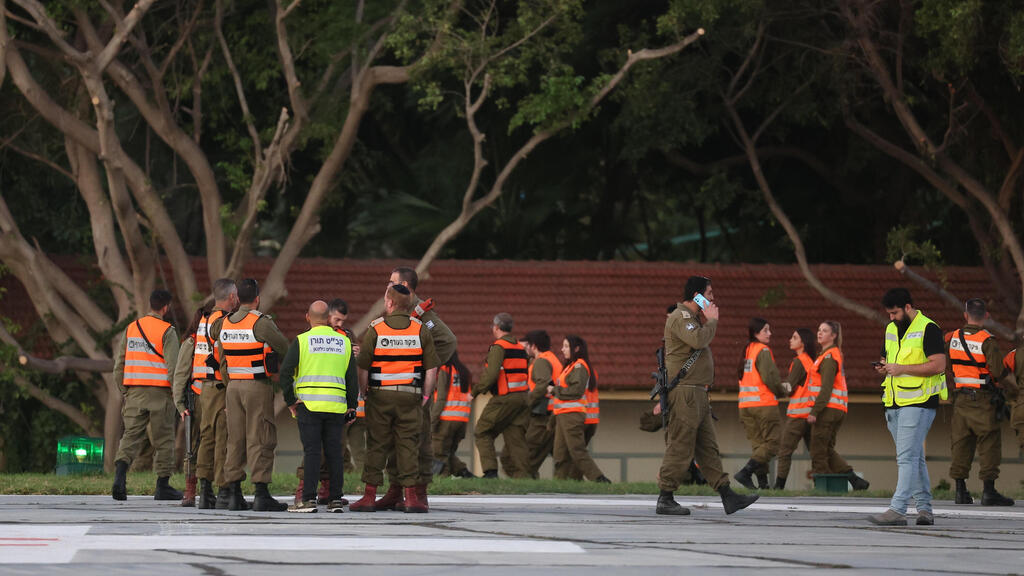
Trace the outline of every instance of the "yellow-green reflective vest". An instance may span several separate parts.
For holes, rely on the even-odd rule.
[[[943,401],[948,398],[944,372],[930,376],[914,376],[910,375],[888,376],[883,382],[883,402],[886,407],[921,404],[937,393]],[[928,360],[923,348],[923,339],[926,326],[934,323],[919,310],[902,338],[899,338],[896,325],[893,321],[887,326],[885,340],[886,362],[904,365],[925,364]]]
[[[328,326],[318,326],[298,336],[299,348],[299,361],[294,382],[294,387],[297,398],[301,400],[307,409],[314,412],[343,413],[347,412],[345,376],[352,356],[350,340],[344,334],[340,334]]]

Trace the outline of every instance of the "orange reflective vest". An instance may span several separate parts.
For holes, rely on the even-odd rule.
[[[778,402],[776,397],[765,384],[755,366],[757,357],[762,350],[768,350],[773,362],[774,358],[770,350],[766,345],[759,342],[750,342],[746,348],[744,364],[743,375],[739,383],[738,405],[740,409],[767,406],[777,406]]]
[[[270,350],[268,345],[256,338],[253,332],[253,328],[256,322],[263,316],[258,310],[249,310],[247,314],[237,323],[232,322],[228,316],[224,319],[219,335],[219,340],[227,364],[228,376],[229,380],[249,380],[269,378],[265,360]]]
[[[163,336],[172,324],[152,316],[144,316],[126,327],[123,386],[134,386],[171,387],[169,372],[164,357]]]
[[[543,359],[547,361],[551,368],[552,379],[557,378],[557,375],[561,373],[562,369],[562,364],[551,350],[539,353],[537,358],[529,365],[528,372],[528,380],[529,390],[532,392],[537,385],[533,378],[533,373],[534,365],[538,359]],[[547,407],[548,412],[552,412],[553,408],[551,402],[548,402]]]
[[[514,343],[500,338],[492,344],[504,348],[504,358],[497,378],[498,392],[499,396],[517,392],[524,392],[529,389],[528,380],[528,358],[524,348],[520,343]]]
[[[820,390],[820,385],[815,368],[814,362],[806,352],[801,352],[794,361],[802,364],[806,374],[805,381],[797,387],[790,399],[787,409],[787,416],[791,418],[808,418]]]
[[[193,337],[195,344],[193,363],[193,380],[197,382],[212,379],[220,382],[222,377],[219,369],[215,369],[210,366],[210,360],[212,356],[212,363],[219,366],[220,357],[209,334],[209,330],[213,323],[220,318],[227,316],[223,310],[214,310],[207,316],[202,317]],[[193,383],[193,390],[199,395],[200,389]]]
[[[822,352],[816,360],[814,364],[815,374],[815,379],[820,387],[821,378],[818,369],[822,361],[827,358],[833,359],[838,365],[836,374],[827,408],[833,408],[844,412],[848,412],[848,393],[842,354],[838,347],[832,347]]]
[[[578,399],[572,400],[561,400],[557,398],[551,398],[552,410],[555,415],[577,412],[586,414],[586,394]],[[587,371],[587,382],[588,384],[591,373],[590,368],[584,360],[579,359],[568,366],[564,368],[560,375],[555,379],[555,386],[564,389],[569,387],[566,381],[566,377],[578,366],[582,366]]]
[[[1005,356],[1004,355],[1003,364],[1006,373],[1013,374],[1015,371],[1015,367],[1016,349],[1014,349]]]
[[[448,379],[448,390],[445,405],[440,415],[440,420],[447,421],[468,422],[471,410],[471,397],[469,393],[465,393],[461,391],[461,380],[457,370],[453,366],[449,365],[441,368],[438,373],[439,378],[443,376]]]
[[[422,343],[420,339],[421,321],[410,317],[410,325],[402,329],[391,328],[381,316],[370,324],[377,334],[376,342],[369,374],[371,385],[384,387],[405,386],[421,387],[424,379]]]
[[[586,402],[586,413],[585,424],[599,424],[600,420],[599,397],[596,386],[592,389],[587,389],[584,395],[584,398]]]
[[[991,374],[986,362],[986,357],[983,350],[983,342],[992,336],[987,330],[980,330],[972,334],[963,333],[962,328],[953,332],[949,344],[949,356],[956,389],[967,388],[977,389],[988,382],[988,378]],[[967,350],[965,350],[961,338],[961,334],[967,345]]]
[[[363,398],[359,398],[356,410],[356,418],[365,418],[366,413],[365,412],[365,401]]]

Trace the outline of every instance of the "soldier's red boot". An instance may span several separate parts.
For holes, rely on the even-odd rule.
[[[427,494],[427,484],[421,484],[416,486],[415,486],[417,497],[420,502],[427,511],[429,511],[429,504]]]
[[[417,486],[404,487],[405,499],[405,513],[427,513],[428,511],[427,506],[420,500]]]
[[[402,487],[395,483],[391,483],[388,490],[383,497],[376,501],[375,506],[377,510],[391,510],[400,511],[404,510],[405,504],[402,492]]]
[[[186,478],[186,488],[182,498],[181,507],[195,507],[196,494],[197,480],[197,476],[191,476]]]
[[[327,504],[331,501],[329,487],[330,489],[329,479],[324,479],[320,481],[318,496],[318,504]]]
[[[365,486],[363,495],[361,499],[350,504],[349,509],[350,512],[375,512],[376,510],[375,503],[377,486],[367,484]]]
[[[295,505],[301,504],[302,500],[304,488],[304,479],[300,477],[298,484],[295,494],[294,501]]]

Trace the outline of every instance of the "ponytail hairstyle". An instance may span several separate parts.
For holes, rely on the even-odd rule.
[[[795,330],[803,345],[805,353],[806,353],[813,358],[816,356],[816,351],[817,345],[814,333],[809,328],[800,328]]]
[[[453,371],[458,375],[460,383],[460,391],[465,394],[470,392],[472,381],[471,383],[472,375],[470,369],[459,359],[457,351],[452,353],[452,356],[446,366],[449,371]]]
[[[190,323],[187,330],[182,333],[181,341],[184,342],[187,338],[195,336],[198,330],[199,325],[205,317],[207,317],[211,314],[212,308],[212,303],[208,302],[196,310]]]
[[[823,322],[823,323],[828,325],[835,335],[835,339],[834,343],[836,347],[842,348],[842,332],[841,325],[839,322],[831,320],[827,320]]]
[[[587,344],[585,340],[579,336],[574,334],[567,334],[565,337],[569,344],[570,352],[569,365],[580,359],[584,360],[590,369],[590,377],[588,382],[587,389],[591,391],[597,388],[597,378],[593,371],[588,352]]]
[[[749,349],[750,344],[757,341],[756,336],[768,323],[768,321],[762,318],[754,317],[748,321],[748,342],[747,346],[744,350],[743,356],[738,364],[737,377],[738,379],[742,379],[744,371],[747,353]]]

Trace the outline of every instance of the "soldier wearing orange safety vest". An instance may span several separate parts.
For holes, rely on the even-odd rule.
[[[277,437],[274,410],[274,390],[270,377],[277,372],[279,360],[286,355],[289,343],[270,317],[259,312],[259,288],[255,279],[247,278],[238,283],[237,292],[240,305],[237,311],[224,318],[219,325],[211,327],[211,337],[215,338],[221,355],[220,369],[223,383],[227,386],[225,401],[228,433],[228,451],[225,466],[225,477],[230,486],[228,510],[242,510],[250,508],[242,494],[241,483],[245,476],[246,463],[250,467],[255,496],[251,506],[254,511],[285,511],[288,505],[271,498],[268,485],[271,481]]]
[[[127,496],[126,483],[127,470],[145,445],[148,427],[155,451],[154,468],[157,475],[155,500],[181,500],[183,494],[169,486],[169,478],[175,469],[174,442],[175,410],[172,395],[171,384],[179,348],[179,341],[174,327],[164,319],[170,307],[172,296],[166,290],[154,290],[149,299],[150,313],[129,324],[126,328],[122,342],[115,346],[114,379],[124,395],[123,416],[124,430],[115,459],[115,478],[112,488],[112,497],[116,500],[125,500]]]
[[[953,373],[955,386],[953,418],[951,425],[951,456],[950,475],[956,486],[955,503],[960,504],[973,504],[973,499],[965,486],[976,448],[979,460],[979,478],[983,481],[982,506],[1012,506],[1014,501],[996,491],[994,483],[998,477],[1001,460],[1001,422],[992,401],[999,392],[999,380],[1004,371],[1002,355],[996,340],[989,332],[981,327],[989,316],[984,300],[974,298],[966,301],[964,315],[966,325],[952,333],[947,346],[947,370]]]
[[[472,382],[470,371],[454,353],[448,363],[439,369],[431,416],[432,422],[432,451],[435,459],[433,473],[437,474],[467,478],[474,477],[466,465],[457,455],[459,444],[465,438],[471,411],[472,397],[470,391]]]
[[[554,423],[551,419],[552,406],[547,397],[547,388],[562,371],[562,364],[550,349],[551,342],[549,334],[544,329],[527,332],[522,341],[524,349],[531,360],[528,372],[530,416],[526,434],[526,439],[528,450],[528,472],[530,477],[537,478],[539,474],[539,469],[547,457],[553,453],[554,439]]]
[[[417,486],[420,481],[419,450],[423,411],[434,390],[439,363],[430,331],[420,320],[410,317],[412,309],[411,290],[401,284],[393,284],[387,288],[385,296],[385,316],[373,321],[363,335],[361,354],[358,359],[360,390],[366,401],[366,420],[369,436],[366,462],[362,477],[365,484],[363,497],[349,506],[351,512],[376,512],[376,490],[382,483],[389,453],[395,452],[397,475],[394,479],[404,492],[404,511],[408,513],[428,513],[427,504],[420,498]]]
[[[869,486],[869,482],[854,473],[853,468],[836,452],[835,447],[838,432],[848,411],[848,392],[841,348],[842,340],[841,325],[834,321],[825,321],[818,328],[817,339],[821,351],[814,364],[815,376],[819,386],[819,392],[807,420],[811,425],[811,439],[810,452],[812,464],[812,474],[846,474],[854,490],[866,490]]]
[[[777,464],[777,475],[774,489],[784,490],[791,465],[792,455],[802,439],[808,450],[811,442],[810,437],[811,426],[807,421],[820,390],[811,354],[816,351],[815,334],[807,328],[800,328],[794,332],[789,341],[790,348],[796,355],[790,366],[787,387],[793,391],[787,409],[785,422],[781,436]]]
[[[585,434],[585,423],[587,416],[587,391],[597,388],[597,379],[590,366],[587,344],[580,336],[569,334],[563,341],[561,350],[566,366],[553,384],[549,384],[547,389],[551,397],[552,410],[555,420],[554,461],[555,465],[554,478],[559,479],[573,479],[577,471],[590,480],[603,483],[611,483],[593,460],[587,449]]]
[[[778,452],[781,424],[777,396],[782,396],[786,393],[771,351],[768,347],[771,335],[770,325],[765,319],[753,318],[748,323],[748,343],[739,366],[739,388],[738,403],[740,418],[752,447],[752,455],[744,467],[734,475],[736,481],[750,489],[755,487],[750,477],[756,474],[760,488],[769,488],[768,465]]]
[[[185,388],[191,381],[191,391],[195,394],[194,411],[191,415],[193,426],[198,429],[191,434],[195,445],[196,468],[194,477],[186,479],[186,489],[182,506],[191,506],[190,501],[195,501],[197,477],[199,484],[197,508],[212,509],[217,507],[218,501],[213,492],[213,484],[218,485],[222,508],[227,510],[229,488],[224,478],[224,465],[226,460],[227,438],[225,407],[225,388],[219,369],[220,358],[214,346],[215,341],[210,337],[211,326],[218,325],[226,315],[237,307],[237,292],[234,280],[224,278],[213,282],[214,303],[211,310],[208,305],[198,311],[187,333],[188,337],[182,342],[173,382],[174,402],[183,419],[185,415]]]
[[[506,474],[515,477],[528,477],[529,456],[525,436],[529,417],[528,394],[529,388],[527,355],[524,348],[511,333],[514,327],[512,315],[505,313],[500,313],[494,317],[491,331],[495,340],[489,349],[484,370],[479,381],[473,387],[472,392],[475,397],[488,392],[492,395],[476,423],[475,440],[485,478],[498,478],[498,460],[494,445],[495,438],[501,434],[513,466],[511,470],[506,466]]]

